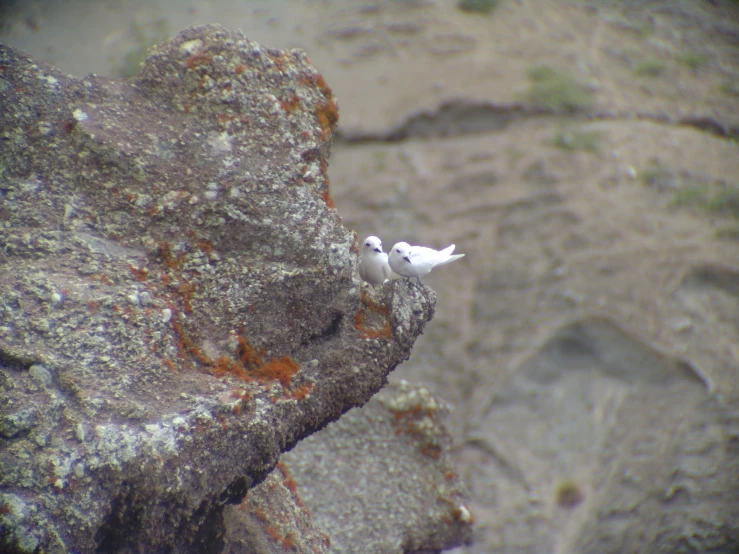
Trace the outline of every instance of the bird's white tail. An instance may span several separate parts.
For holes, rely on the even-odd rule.
[[[436,264],[438,266],[445,265],[456,260],[465,256],[465,254],[458,254],[454,255],[450,254],[455,250],[455,245],[453,244],[440,251],[440,257],[443,260]],[[448,255],[448,258],[444,260],[443,257]]]

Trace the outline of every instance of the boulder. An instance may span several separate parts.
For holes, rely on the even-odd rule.
[[[435,295],[429,288],[399,280],[373,296],[362,289],[356,275],[357,237],[342,225],[328,190],[327,157],[339,112],[332,92],[301,51],[272,51],[218,26],[190,28],[152,51],[135,81],[115,81],[94,76],[76,79],[9,47],[0,46],[0,411],[0,550],[4,552],[220,552],[224,544],[223,510],[272,471],[281,453],[351,408],[363,404],[384,385],[388,373],[409,356],[412,345],[434,313]]]

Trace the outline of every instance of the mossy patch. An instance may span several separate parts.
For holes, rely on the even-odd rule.
[[[548,66],[535,66],[528,69],[530,85],[526,95],[526,101],[538,107],[557,112],[573,113],[591,106],[593,102],[593,94],[586,86],[567,73],[558,71]]]
[[[701,67],[705,65],[708,61],[708,57],[693,51],[686,51],[675,57],[678,64],[694,72],[696,72]]]
[[[632,68],[635,75],[641,77],[655,78],[660,76],[666,71],[666,64],[660,60],[652,59],[645,59],[645,60],[634,61]]]
[[[694,209],[710,214],[727,216],[739,220],[739,184],[727,183],[723,181],[717,181],[712,183],[696,182],[687,183],[679,186],[675,192],[671,203],[673,206]]]
[[[573,127],[565,126],[557,130],[551,140],[551,145],[557,148],[569,151],[583,151],[597,154],[600,149],[600,142],[601,133],[597,131],[585,131],[578,127]]]
[[[718,86],[718,90],[720,93],[728,96],[739,97],[739,80],[735,81],[724,81]]]
[[[470,13],[489,13],[498,5],[498,0],[460,0],[457,5],[458,9]]]
[[[676,179],[672,172],[663,166],[658,160],[652,159],[638,173],[638,180],[642,185],[661,189],[670,188],[674,189],[677,185]]]
[[[584,496],[579,486],[574,481],[567,479],[558,483],[555,490],[555,499],[557,504],[562,507],[569,508],[573,508],[582,502]]]

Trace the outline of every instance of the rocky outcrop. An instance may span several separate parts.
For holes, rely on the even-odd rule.
[[[314,515],[316,521],[331,537],[331,552],[339,553],[356,551],[356,545],[363,545],[363,551],[396,554],[415,552],[437,552],[471,539],[473,517],[467,506],[469,498],[458,471],[453,467],[450,454],[451,438],[444,423],[449,406],[436,398],[424,387],[413,387],[403,380],[394,390],[385,390],[360,409],[353,409],[338,421],[303,441],[293,450],[283,456],[282,461],[291,473],[302,499]]]
[[[428,288],[399,280],[372,297],[361,289],[356,274],[356,237],[342,226],[328,191],[327,156],[338,113],[333,94],[300,51],[271,51],[217,26],[188,29],[152,52],[135,81],[122,83],[92,76],[79,81],[10,48],[0,47],[0,338],[0,550],[7,552],[219,552],[223,547],[223,509],[268,475],[284,450],[349,409],[364,403],[385,383],[387,374],[404,359],[434,312],[435,294]]]
[[[368,552],[390,554],[440,551],[471,539],[473,518],[467,506],[469,496],[450,458],[451,438],[443,421],[449,408],[422,387],[411,387],[403,380],[396,390],[382,392],[361,408],[353,409],[336,422],[300,442],[295,449],[283,455],[278,466],[264,482],[248,492],[241,504],[227,507],[225,514],[228,532],[224,554],[259,552],[279,554],[291,549],[301,552]]]

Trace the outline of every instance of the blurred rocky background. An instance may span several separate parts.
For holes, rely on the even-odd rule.
[[[6,2],[1,13],[0,40],[79,77],[91,72],[118,77],[135,76],[149,46],[190,25],[217,22],[273,48],[302,47],[337,95],[341,115],[329,170],[333,195],[345,225],[363,235],[380,235],[386,249],[399,240],[439,247],[452,243],[468,256],[424,279],[438,294],[436,314],[408,360],[391,375],[391,386],[422,385],[451,406],[452,459],[473,497],[468,507],[475,519],[474,541],[457,552],[736,552],[739,545],[739,149],[739,3],[732,0],[354,0],[174,1],[90,2]],[[312,474],[295,462],[297,487]],[[320,520],[320,494],[306,495],[317,500],[312,512]]]

